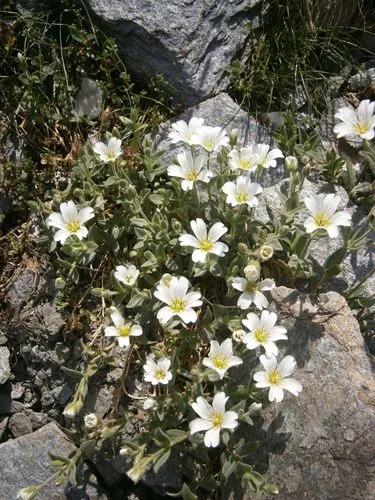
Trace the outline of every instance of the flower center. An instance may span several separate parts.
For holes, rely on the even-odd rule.
[[[67,228],[70,233],[74,233],[78,232],[81,226],[79,222],[75,221],[71,221],[67,223]]]
[[[252,166],[251,162],[247,159],[240,159],[239,161],[239,165],[240,169],[245,170],[250,170],[250,169]]]
[[[224,417],[220,414],[217,413],[212,416],[211,420],[214,427],[221,427],[223,423]]]
[[[165,378],[166,374],[164,370],[160,369],[157,369],[155,372],[155,377],[157,380],[161,380]]]
[[[355,129],[358,134],[363,134],[369,131],[369,129],[368,125],[364,122],[359,122],[355,124]]]
[[[329,219],[324,213],[320,212],[318,212],[315,217],[315,223],[320,227],[325,227],[329,225],[330,224],[330,220]]]
[[[214,147],[215,143],[213,139],[208,139],[203,142],[203,147],[208,151],[212,151]]]
[[[275,370],[268,374],[268,382],[272,385],[279,385],[279,384],[282,379],[279,373]]]
[[[254,282],[247,282],[245,290],[247,292],[253,293],[254,292],[257,290],[257,284]]]
[[[243,192],[240,192],[236,194],[236,200],[238,203],[242,203],[247,202],[248,198],[248,197],[247,193]]]
[[[186,178],[189,181],[196,181],[198,178],[198,172],[194,169],[187,173]]]
[[[126,325],[119,327],[118,332],[119,336],[124,337],[128,337],[130,335],[131,327],[129,326],[124,326]]]
[[[170,306],[171,310],[175,313],[179,313],[183,312],[186,306],[186,305],[185,301],[180,298],[176,298],[171,301]]]
[[[226,357],[218,355],[213,358],[213,364],[216,368],[221,369],[226,369],[228,364],[228,361]]]
[[[206,252],[208,252],[213,249],[214,244],[210,241],[206,239],[204,240],[200,240],[198,244],[198,248]]]
[[[267,331],[261,328],[255,331],[255,336],[256,340],[260,343],[262,343],[266,341],[268,336]]]

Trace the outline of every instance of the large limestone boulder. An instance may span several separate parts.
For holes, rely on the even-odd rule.
[[[227,68],[236,54],[242,47],[249,32],[247,23],[258,26],[262,0],[229,0],[225,2],[219,2],[215,0],[88,0],[88,4],[109,34],[116,37],[128,68],[138,77],[144,79],[160,73],[175,90],[177,97],[188,105],[194,104],[223,90],[228,82]]]
[[[280,493],[279,498],[285,500],[300,500],[304,498],[320,500],[343,499],[372,499],[375,487],[375,435],[373,431],[375,419],[375,380],[373,376],[373,360],[366,348],[357,322],[343,297],[332,291],[318,296],[306,296],[285,287],[279,287],[272,291],[273,306],[280,317],[280,323],[288,328],[288,342],[280,343],[281,355],[290,354],[296,358],[298,367],[294,375],[303,385],[303,390],[298,397],[289,395],[279,404],[271,403],[263,412],[262,439],[266,444],[261,451],[262,472],[266,472],[270,481],[278,486]]]

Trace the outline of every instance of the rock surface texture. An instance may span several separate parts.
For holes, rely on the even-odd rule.
[[[9,358],[10,354],[8,349],[5,347],[0,347],[0,385],[4,384],[9,378],[11,373],[10,371]]]
[[[227,68],[237,52],[242,46],[249,32],[246,25],[251,22],[253,26],[258,26],[262,0],[171,0],[167,2],[156,0],[88,0],[88,4],[99,20],[112,36],[116,37],[128,67],[134,74],[143,80],[160,73],[175,91],[179,98],[189,105],[196,103],[223,90],[228,82]]]
[[[51,476],[51,470],[49,466],[48,452],[62,456],[67,456],[75,450],[75,446],[65,435],[56,424],[51,423],[31,434],[0,444],[0,468],[1,472],[0,487],[0,499],[16,499],[18,490],[24,487],[41,483]],[[62,500],[66,498],[63,488],[56,486],[52,480],[41,492],[38,498],[42,500]]]
[[[375,487],[375,435],[373,431],[375,416],[375,380],[372,373],[373,361],[367,351],[357,322],[343,297],[334,292],[329,292],[316,297],[300,295],[295,291],[284,287],[279,287],[272,291],[273,304],[280,317],[280,322],[288,328],[288,342],[280,343],[283,355],[290,354],[296,358],[298,367],[294,375],[304,386],[299,397],[288,396],[279,404],[271,403],[263,413],[263,438],[268,448],[263,450],[263,465],[271,482],[278,486],[282,500],[318,499],[372,499]]]

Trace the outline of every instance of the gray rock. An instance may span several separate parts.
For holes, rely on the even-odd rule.
[[[9,378],[11,374],[9,360],[10,354],[8,348],[4,347],[0,347],[0,385],[4,384]]]
[[[29,417],[24,413],[15,413],[10,417],[9,421],[8,426],[14,438],[17,438],[24,435],[31,433],[33,429],[31,421]]]
[[[264,410],[263,438],[266,446],[263,450],[263,472],[267,470],[268,479],[278,486],[282,500],[319,499],[372,499],[374,490],[375,464],[374,456],[375,438],[373,427],[375,416],[375,381],[372,374],[373,363],[364,343],[359,327],[344,298],[333,291],[313,297],[298,294],[296,291],[280,286],[272,291],[273,305],[280,318],[280,322],[288,328],[288,342],[279,343],[282,350],[280,355],[291,354],[296,358],[298,367],[293,376],[303,384],[303,390],[298,397],[287,395],[281,404],[271,403]]]
[[[88,4],[110,34],[116,37],[121,51],[124,53],[127,66],[138,78],[144,80],[160,73],[170,85],[180,99],[188,105],[194,104],[223,90],[228,82],[228,75],[226,71],[231,61],[242,47],[245,40],[249,33],[247,26],[250,22],[256,27],[259,23],[259,17],[262,5],[262,0],[233,0],[226,2],[218,2],[214,0],[171,0],[167,2],[152,0],[89,0]]]
[[[222,93],[216,96],[188,109],[183,113],[172,120],[168,121],[161,125],[155,133],[151,135],[150,139],[154,148],[159,152],[164,152],[161,161],[163,165],[168,166],[171,164],[173,159],[183,147],[178,144],[171,144],[168,140],[168,134],[172,123],[181,120],[188,122],[192,117],[199,117],[204,119],[206,125],[223,127],[229,132],[236,128],[238,137],[237,147],[242,147],[249,143],[255,142],[259,143],[274,144],[267,129],[263,126],[250,115],[243,110],[226,93]],[[284,177],[284,169],[281,162],[276,168],[267,170],[262,177],[262,185],[271,185]]]
[[[2,439],[5,432],[7,428],[9,417],[4,415],[2,416],[0,416],[0,440]]]
[[[348,82],[349,88],[353,91],[357,91],[362,90],[375,85],[375,66],[370,68],[361,70],[356,74],[351,77]]]
[[[9,499],[16,499],[19,489],[32,485],[40,484],[51,476],[51,470],[49,466],[48,452],[62,456],[68,456],[75,451],[75,446],[58,427],[54,422],[49,424],[32,433],[4,443],[0,445],[0,469],[2,473],[0,484],[0,498]],[[38,498],[42,500],[62,500],[66,498],[62,488],[55,485],[53,480],[39,493]]]
[[[10,308],[18,310],[30,302],[35,303],[46,288],[46,281],[37,273],[27,269],[24,269],[12,283],[6,296],[6,300]]]
[[[342,264],[342,271],[339,276],[345,281],[343,283],[335,279],[336,286],[341,290],[345,289],[345,285],[350,286],[366,277],[370,270],[373,269],[375,260],[375,252],[373,248],[370,247],[352,252],[348,255]],[[358,226],[363,220],[364,216],[361,210],[354,205],[350,205],[348,196],[344,188],[327,183],[321,182],[311,182],[306,179],[300,194],[300,201],[303,202],[304,197],[312,193],[317,194],[327,194],[332,192],[340,197],[339,210],[347,209],[352,215],[354,226]],[[286,193],[287,181],[284,180],[276,185],[265,189],[259,196],[259,205],[253,212],[254,219],[264,223],[269,222],[269,217],[265,206],[269,206],[278,217],[281,213],[283,205],[282,199],[283,193]],[[332,239],[327,237],[314,240],[310,246],[309,256],[320,266],[324,264],[328,256],[342,246],[343,242],[342,235],[337,238]],[[375,276],[367,280],[365,287],[365,292],[368,297],[372,297],[375,293]],[[308,211],[303,206],[297,213],[295,218],[296,222],[301,223],[308,217]]]

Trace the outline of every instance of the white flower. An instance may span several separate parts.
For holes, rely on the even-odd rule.
[[[192,403],[192,409],[201,417],[191,421],[189,425],[191,434],[205,430],[204,443],[206,447],[216,447],[219,445],[221,429],[233,429],[237,427],[238,414],[233,411],[225,411],[225,406],[228,399],[224,392],[217,392],[213,399],[212,406],[202,397],[198,397],[196,402]]]
[[[270,149],[270,146],[266,144],[256,144],[252,146],[252,150],[253,154],[256,159],[256,163],[258,167],[266,168],[275,168],[277,165],[277,158],[283,158],[284,156],[280,149],[276,148],[274,149]]]
[[[233,355],[232,339],[228,338],[220,344],[217,341],[213,340],[210,343],[210,349],[209,353],[207,357],[203,359],[203,365],[213,370],[218,373],[220,379],[222,379],[227,371],[230,367],[240,365],[243,361],[238,357]]]
[[[167,171],[169,176],[182,178],[181,186],[184,191],[192,190],[195,181],[200,181],[208,183],[213,174],[211,171],[203,167],[208,158],[203,153],[194,158],[190,150],[177,154],[177,161],[179,165],[173,165],[169,166]]]
[[[95,413],[89,413],[91,414],[87,414],[84,418],[84,423],[86,428],[89,429],[93,429],[97,427],[99,423],[99,419]]]
[[[189,145],[193,144],[199,131],[203,125],[205,119],[199,118],[194,117],[190,119],[188,125],[185,121],[181,120],[171,125],[171,130],[168,135],[169,141],[173,143],[183,142]]]
[[[304,202],[307,208],[311,212],[312,217],[307,218],[304,224],[307,233],[311,233],[318,229],[326,230],[330,238],[334,238],[338,236],[339,233],[338,226],[351,226],[351,215],[343,211],[336,212],[340,201],[340,197],[331,194],[319,196],[312,194],[305,198]]]
[[[115,137],[111,137],[106,144],[102,142],[96,142],[93,146],[93,150],[100,158],[100,160],[106,163],[113,162],[122,154],[121,144],[121,140]]]
[[[275,283],[273,279],[266,279],[262,281],[251,281],[245,278],[233,278],[232,286],[237,290],[243,292],[238,299],[237,304],[241,309],[248,309],[253,302],[257,308],[261,310],[268,307],[268,301],[262,292],[270,290],[275,287]]]
[[[212,226],[207,235],[207,227],[205,223],[202,219],[198,218],[190,222],[191,227],[195,236],[188,234],[181,235],[179,239],[181,246],[186,246],[195,248],[192,254],[192,258],[193,262],[204,262],[208,254],[212,253],[221,257],[224,256],[229,249],[227,245],[217,241],[229,230],[221,222],[217,222]]]
[[[336,133],[338,138],[349,136],[358,136],[363,139],[370,140],[374,137],[375,118],[374,113],[375,102],[371,102],[368,100],[362,100],[356,110],[352,106],[341,107],[334,116],[342,122],[334,126],[334,133]]]
[[[133,265],[125,266],[121,265],[117,266],[114,275],[117,280],[127,286],[132,286],[135,284],[140,273],[140,271],[132,264]]]
[[[198,307],[202,305],[201,296],[200,292],[187,292],[190,285],[189,281],[184,277],[173,277],[170,281],[169,286],[163,285],[159,285],[154,294],[159,300],[167,304],[167,305],[159,310],[157,316],[158,320],[163,324],[167,323],[173,316],[177,316],[185,323],[195,323],[198,317],[196,312],[193,308]]]
[[[139,324],[125,323],[123,316],[118,312],[116,311],[111,314],[111,319],[114,325],[115,326],[109,326],[105,328],[105,337],[117,337],[118,343],[120,347],[129,346],[130,344],[130,336],[138,336],[142,335],[142,328]]]
[[[262,261],[264,261],[268,260],[273,257],[274,252],[274,248],[269,245],[262,245],[259,250],[259,256]]]
[[[253,155],[251,147],[243,147],[238,150],[231,150],[228,156],[229,158],[229,167],[233,170],[242,170],[248,172],[254,170],[256,167],[256,162],[257,158]]]
[[[145,365],[143,366],[144,372],[144,380],[154,385],[162,384],[167,385],[172,378],[172,374],[169,370],[171,363],[170,359],[166,357],[162,357],[155,362],[155,357],[152,353],[151,355],[147,356]]]
[[[217,127],[203,126],[198,131],[195,137],[194,136],[193,144],[202,146],[206,151],[210,153],[216,151],[224,146],[228,146],[229,142],[229,138],[226,133],[221,127]]]
[[[281,402],[284,396],[284,389],[290,392],[296,396],[302,391],[302,384],[294,378],[289,378],[295,369],[296,362],[293,356],[285,356],[278,364],[275,356],[266,357],[265,355],[261,355],[259,359],[265,370],[256,372],[254,375],[255,384],[257,388],[269,388],[269,392],[268,397],[270,401],[274,401]]]
[[[226,202],[234,206],[246,204],[250,207],[254,207],[258,205],[258,199],[255,197],[264,190],[262,188],[258,183],[252,183],[248,177],[243,176],[239,176],[236,180],[236,182],[227,182],[223,185],[222,190],[227,196]]]
[[[56,212],[51,213],[46,221],[47,225],[60,229],[55,233],[54,238],[55,241],[60,241],[63,245],[68,237],[75,236],[81,240],[87,236],[88,231],[84,224],[95,216],[94,213],[93,208],[89,207],[82,208],[78,211],[77,207],[73,201],[69,201],[65,203],[61,203],[60,208],[60,213]]]
[[[286,328],[276,325],[277,317],[275,313],[263,310],[260,318],[254,313],[247,313],[247,319],[242,320],[243,325],[251,331],[245,334],[243,341],[248,349],[255,349],[260,346],[263,346],[267,355],[278,355],[278,349],[275,342],[279,340],[287,340]]]

